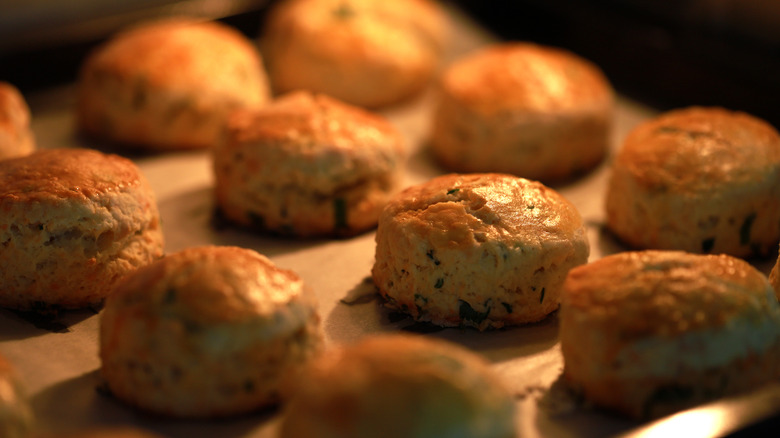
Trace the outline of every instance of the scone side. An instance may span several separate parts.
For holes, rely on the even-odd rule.
[[[149,263],[163,254],[164,240],[155,202],[148,185],[127,186],[114,192],[103,193],[86,200],[54,199],[27,204],[3,201],[0,209],[5,212],[0,229],[0,238],[6,245],[0,255],[0,262],[7,267],[4,281],[8,292],[0,297],[0,305],[25,310],[46,310],[60,308],[77,308],[100,304],[114,285],[126,272]]]

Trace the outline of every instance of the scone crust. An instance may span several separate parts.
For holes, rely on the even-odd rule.
[[[35,149],[35,140],[30,125],[30,110],[21,93],[11,84],[0,81],[0,159],[10,158],[27,155]]]
[[[226,116],[232,109],[262,105],[268,100],[270,92],[260,54],[248,39],[234,29],[216,22],[199,22],[183,18],[151,22],[123,31],[90,54],[82,67],[79,78],[77,120],[79,129],[89,136],[150,149],[210,148],[219,136]]]
[[[445,341],[409,335],[394,334],[368,337],[355,344],[339,347],[325,353],[305,367],[292,383],[290,391],[294,393],[283,419],[280,431],[281,438],[297,438],[316,436],[323,438],[382,437],[411,437],[454,436],[488,438],[508,438],[516,436],[514,417],[515,404],[505,385],[482,358],[458,345]]]
[[[520,42],[493,44],[460,59],[444,71],[440,86],[440,100],[434,114],[431,142],[434,153],[446,168],[460,172],[506,172],[531,179],[546,180],[564,179],[591,168],[602,160],[608,148],[614,97],[611,85],[597,66],[574,54],[561,49]]]
[[[447,38],[447,26],[445,14],[435,2],[424,0],[397,0],[392,2],[379,0],[287,0],[275,6],[266,22],[263,44],[268,63],[269,76],[276,92],[283,93],[295,90],[309,90],[325,94],[355,105],[372,108],[398,103],[420,92],[429,82],[439,65]]]
[[[214,150],[214,165],[217,204],[226,218],[239,224],[296,236],[341,236],[357,234],[375,226],[379,213],[399,185],[405,157],[403,139],[400,133],[384,118],[328,97],[304,92],[297,92],[285,96],[263,109],[237,112],[230,118],[225,138]]]
[[[766,122],[747,114],[714,107],[691,107],[669,112],[639,125],[627,137],[613,164],[606,197],[607,224],[620,239],[635,248],[674,249],[698,253],[725,253],[742,257],[767,254],[776,249],[780,232],[780,134]]]
[[[79,308],[101,303],[118,279],[128,272],[161,256],[164,244],[155,197],[150,186],[136,165],[125,158],[85,149],[51,149],[37,151],[29,156],[0,161],[0,243],[0,263],[4,268],[0,277],[0,306],[17,309],[46,311],[58,308]]]
[[[374,281],[389,307],[405,311],[416,319],[444,326],[468,326],[484,329],[539,321],[558,308],[560,287],[569,269],[588,260],[589,245],[581,217],[573,205],[553,190],[537,182],[502,174],[449,174],[404,190],[392,199],[381,215],[376,237],[376,258],[372,273]]]
[[[322,340],[314,297],[297,274],[277,267],[265,257],[251,250],[234,247],[207,246],[191,248],[172,254],[128,276],[107,300],[100,327],[100,352],[103,376],[110,390],[121,399],[144,410],[175,417],[226,416],[259,409],[280,402],[279,380],[287,370],[300,365],[319,349]]]
[[[596,403],[635,417],[654,416],[720,396],[752,388],[777,378],[780,341],[780,308],[766,277],[746,262],[727,255],[698,255],[675,251],[643,251],[615,254],[571,270],[563,287],[560,336],[565,365],[564,376],[570,384]]]

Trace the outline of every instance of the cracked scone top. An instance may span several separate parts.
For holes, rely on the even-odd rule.
[[[24,310],[47,310],[85,307],[101,303],[116,282],[127,273],[152,261],[163,254],[163,237],[155,197],[149,184],[136,165],[128,159],[87,149],[44,149],[27,156],[0,161],[0,267],[0,306]]]
[[[559,314],[561,347],[565,364],[564,379],[596,404],[636,417],[657,416],[717,397],[755,388],[775,380],[780,374],[780,307],[766,277],[745,261],[728,255],[703,255],[674,251],[649,250],[615,254],[571,270],[564,284],[561,310]]]
[[[205,246],[186,249],[169,255],[127,276],[106,302],[100,325],[100,342],[101,372],[111,392],[121,400],[145,410],[173,417],[217,417],[258,410],[280,402],[279,381],[288,370],[300,365],[319,350],[322,340],[315,297],[296,273],[277,267],[266,257],[252,250],[235,247]]]
[[[211,147],[218,137],[228,113],[234,109],[265,104],[270,94],[261,57],[253,43],[238,31],[218,22],[203,22],[182,18],[171,18],[145,23],[121,32],[93,51],[85,61],[79,76],[77,123],[82,132],[94,138],[116,142],[126,146],[160,150]]]
[[[352,235],[374,227],[381,210],[389,199],[398,189],[405,156],[402,136],[394,126],[380,116],[325,96],[303,92],[296,92],[283,96],[265,108],[235,112],[230,119],[224,138],[214,150],[215,192],[217,204],[226,218],[241,225],[293,236],[339,236]]]
[[[459,345],[439,339],[411,335],[386,334],[367,337],[356,343],[331,349],[309,363],[293,381],[289,390],[293,395],[286,409],[280,429],[280,438],[358,438],[363,437],[386,438],[423,438],[438,437],[479,438],[512,438],[517,436],[514,400],[506,385],[484,359]]]
[[[288,0],[279,2],[272,10],[266,22],[262,41],[270,78],[276,93],[304,90],[326,94],[354,105],[372,108],[398,103],[422,91],[436,71],[443,55],[447,38],[447,19],[437,2],[426,0]]]
[[[780,135],[770,124],[748,114],[712,107],[692,107],[668,112],[640,124],[628,135],[613,164],[606,197],[607,226],[623,241],[638,249],[657,249],[680,250],[697,253],[726,253],[740,257],[767,254],[775,250],[780,239]]]
[[[372,273],[374,281],[389,307],[406,312],[416,319],[444,326],[469,326],[484,329],[539,321],[559,307],[560,287],[569,269],[588,261],[589,247],[585,227],[575,207],[558,193],[538,182],[501,174],[449,174],[409,188],[393,198],[380,217],[376,238],[376,256]]]

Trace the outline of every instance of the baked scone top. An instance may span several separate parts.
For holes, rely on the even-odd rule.
[[[280,29],[293,29],[296,34],[305,36],[318,53],[333,59],[372,58],[372,51],[385,47],[402,57],[404,53],[410,56],[416,56],[420,45],[425,46],[437,53],[444,49],[447,32],[447,25],[444,15],[435,2],[427,0],[287,0],[273,10],[268,22],[267,35],[277,35]]]
[[[558,193],[538,182],[503,174],[449,174],[432,179],[428,183],[407,188],[392,200],[383,211],[380,223],[394,219],[402,220],[420,236],[424,236],[437,247],[464,248],[473,247],[477,242],[489,239],[506,240],[522,240],[536,242],[567,241],[584,233],[582,220],[575,207]]]
[[[62,149],[41,149],[27,156],[0,161],[0,202],[20,202],[49,201],[61,199],[85,199],[114,191],[148,184],[137,166],[131,161],[118,155],[106,154],[90,149]]]
[[[613,92],[611,86],[599,68],[589,61],[562,49],[521,42],[494,44],[479,50],[458,60],[445,71],[442,80],[442,86],[447,94],[476,111],[486,114],[497,113],[503,111],[525,111],[542,113],[567,111],[608,109],[612,106]]]
[[[717,185],[735,183],[763,182],[768,177],[780,177],[780,136],[772,126],[762,120],[745,113],[714,107],[691,107],[672,111],[640,124],[629,134],[616,158],[616,166],[625,166],[639,184],[648,189],[685,192],[710,191]]]
[[[261,93],[267,92],[260,54],[249,39],[230,27],[216,22],[202,22],[181,18],[174,18],[143,24],[123,31],[92,53],[83,66],[84,71],[105,72],[125,80],[135,78],[141,87],[147,85],[169,89],[189,90],[196,89],[205,94],[218,93],[226,95],[238,95],[245,99],[254,95],[246,89],[247,83],[257,83]],[[266,97],[259,93],[255,98],[259,102]]]
[[[641,338],[653,335],[672,336],[695,330],[722,328],[735,318],[761,321],[772,315],[780,321],[780,313],[777,300],[765,276],[743,260],[726,255],[699,255],[676,251],[648,251],[626,252],[608,256],[586,265],[576,267],[570,271],[564,285],[563,306],[588,315],[589,320],[608,325],[620,319],[622,336],[626,339]]]
[[[345,385],[340,390],[350,392],[354,385],[366,385],[363,389],[378,388],[388,384],[394,387],[402,381],[409,387],[422,391],[430,387],[437,381],[451,381],[467,391],[473,391],[475,397],[484,397],[489,399],[498,395],[483,393],[489,390],[495,391],[497,387],[484,387],[480,385],[484,379],[498,380],[491,377],[493,372],[481,357],[455,344],[437,339],[429,339],[412,335],[389,335],[385,334],[366,338],[353,345],[332,350],[309,364],[310,378],[318,384],[307,385],[306,393],[310,394],[328,390],[338,385]],[[327,377],[336,371],[343,377],[336,381]],[[352,380],[352,385],[344,384]]]
[[[216,153],[222,154],[233,149],[240,149],[243,165],[250,170],[263,171],[264,179],[275,185],[282,186],[292,184],[328,194],[350,180],[359,181],[369,176],[395,170],[404,156],[403,138],[396,128],[382,117],[323,95],[304,92],[294,92],[280,98],[266,107],[248,110],[238,110],[229,118],[227,141],[219,146]],[[247,149],[246,144],[258,145]]]
[[[112,307],[133,309],[137,312],[180,318],[191,323],[204,325],[251,322],[263,324],[283,332],[303,326],[309,319],[315,307],[313,295],[305,290],[303,282],[298,275],[291,271],[278,268],[266,257],[251,250],[235,247],[206,246],[190,248],[170,255],[138,270],[118,286],[110,298]]]

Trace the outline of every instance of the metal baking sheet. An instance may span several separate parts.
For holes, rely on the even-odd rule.
[[[318,295],[326,342],[331,345],[349,342],[377,332],[412,331],[457,342],[486,357],[516,395],[519,437],[593,437],[629,433],[640,427],[654,426],[626,420],[598,410],[571,396],[559,379],[563,365],[558,340],[558,322],[555,314],[540,323],[488,332],[465,329],[438,329],[402,318],[382,307],[368,278],[374,257],[374,232],[343,240],[293,240],[264,236],[214,224],[213,213],[211,159],[207,151],[147,155],[100,148],[109,152],[123,152],[138,164],[155,189],[162,218],[167,253],[204,244],[235,245],[251,248],[270,257],[279,266],[297,271]],[[100,391],[98,344],[99,310],[67,312],[52,321],[42,321],[7,310],[0,310],[0,352],[15,364],[27,388],[40,429],[53,431],[76,430],[99,426],[135,425],[170,437],[273,437],[278,424],[279,411],[275,409],[223,420],[171,420],[136,411]],[[436,99],[433,88],[415,101],[381,112],[402,131],[410,149],[407,183],[418,183],[445,172],[433,162],[426,144],[431,111]],[[40,147],[101,146],[82,142],[73,131],[74,86],[70,86],[27,97],[33,112],[33,125]],[[592,260],[624,249],[603,231],[603,194],[608,173],[608,161],[575,182],[554,187],[577,206],[589,227]],[[491,42],[495,39],[456,10],[450,9],[456,31],[448,60]],[[651,108],[619,96],[612,139],[613,149],[633,126],[656,113]],[[749,407],[764,407],[765,416],[777,409],[777,398],[748,398]],[[767,273],[772,262],[763,260],[758,268]],[[746,418],[731,424],[732,429],[757,418]]]

